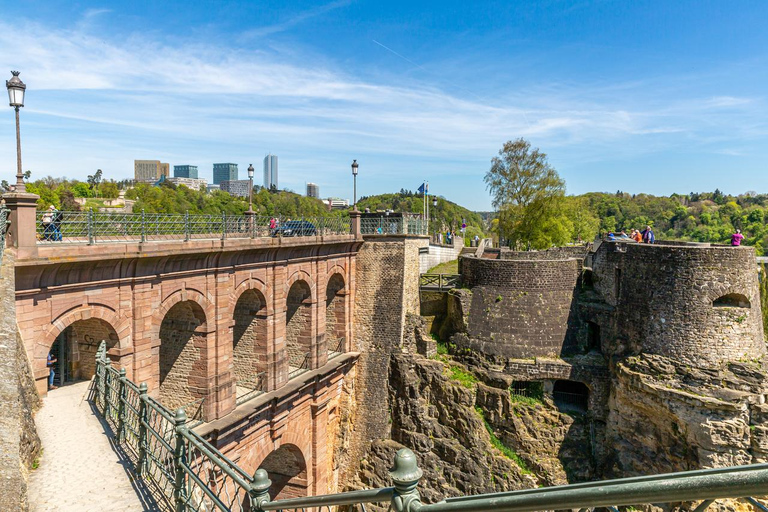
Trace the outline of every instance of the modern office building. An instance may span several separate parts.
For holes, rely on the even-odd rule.
[[[264,188],[271,189],[273,186],[276,190],[278,187],[278,157],[275,155],[269,154],[264,157]]]
[[[159,178],[167,178],[171,177],[170,174],[170,164],[168,163],[160,163]]]
[[[150,183],[154,184],[164,176],[168,177],[169,163],[162,163],[158,160],[134,160],[134,180],[138,183]]]
[[[238,180],[238,165],[233,163],[213,163],[213,184],[220,184],[224,181],[234,181]]]
[[[229,193],[230,195],[238,197],[248,197],[249,195],[250,180],[225,180],[220,183],[220,188],[221,190]]]
[[[313,183],[307,183],[306,188],[306,195],[307,197],[318,198],[319,200],[319,187],[317,184]]]
[[[175,178],[183,178],[198,179],[198,167],[194,165],[174,165],[173,176]]]
[[[335,198],[327,198],[324,202],[328,205],[329,209],[347,209],[349,206],[349,201],[345,199]]]
[[[189,188],[197,191],[202,187],[207,187],[207,181],[208,180],[204,179],[181,177],[173,176],[175,177],[166,178],[166,182],[167,181],[176,185],[183,185]]]

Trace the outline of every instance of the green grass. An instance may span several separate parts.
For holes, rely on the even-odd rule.
[[[429,269],[426,273],[433,274],[459,274],[458,259],[450,261],[445,262],[438,265]]]
[[[534,406],[539,405],[543,403],[541,399],[533,397],[525,396],[517,394],[510,392],[510,397],[513,404],[517,403],[526,405],[530,406]]]
[[[463,386],[467,388],[472,389],[478,381],[474,374],[465,370],[458,366],[452,366],[448,368],[449,375],[452,379],[458,382]]]
[[[506,457],[516,463],[520,468],[523,474],[534,474],[523,459],[512,449],[504,444],[495,434],[492,428],[485,418],[483,410],[479,407],[475,406],[475,410],[482,420],[486,429],[489,434],[492,446],[497,449]]]

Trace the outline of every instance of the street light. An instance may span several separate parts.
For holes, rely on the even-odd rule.
[[[252,204],[253,187],[254,167],[250,163],[247,170],[249,179],[249,213],[251,214],[253,213]]]
[[[354,159],[352,164],[351,165],[352,170],[354,187],[353,198],[353,210],[357,211],[356,204],[356,179],[358,172],[358,165],[356,159]]]
[[[6,81],[6,86],[8,90],[10,106],[15,108],[17,149],[17,179],[15,191],[23,193],[27,191],[23,179],[21,157],[20,130],[19,117],[19,109],[24,106],[24,98],[26,86],[18,77],[20,71],[11,71],[13,75],[11,79]]]

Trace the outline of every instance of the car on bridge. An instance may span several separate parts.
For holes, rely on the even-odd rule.
[[[308,221],[300,220],[295,221],[287,221],[272,230],[272,237],[281,236],[287,237],[292,236],[315,236],[317,231],[315,225]]]

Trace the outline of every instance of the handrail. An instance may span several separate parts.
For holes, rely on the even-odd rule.
[[[694,512],[702,512],[717,499],[743,499],[761,512],[768,512],[753,496],[768,496],[768,463],[627,478],[481,495],[450,498],[434,504],[422,504],[418,487],[422,475],[413,452],[405,448],[398,450],[390,476],[395,486],[323,495],[270,501],[269,492],[272,483],[265,469],[259,469],[251,476],[190,428],[183,408],[173,413],[148,396],[146,384],[137,386],[126,377],[124,368],[118,372],[106,356],[106,343],[102,342],[96,354],[96,384],[92,399],[108,425],[115,430],[118,444],[124,444],[139,460],[130,459],[138,476],[157,488],[164,499],[174,503],[178,512],[205,510],[228,512],[294,510],[353,505],[389,502],[395,512],[534,512],[546,510],[608,508],[615,511],[618,506],[702,501]]]

